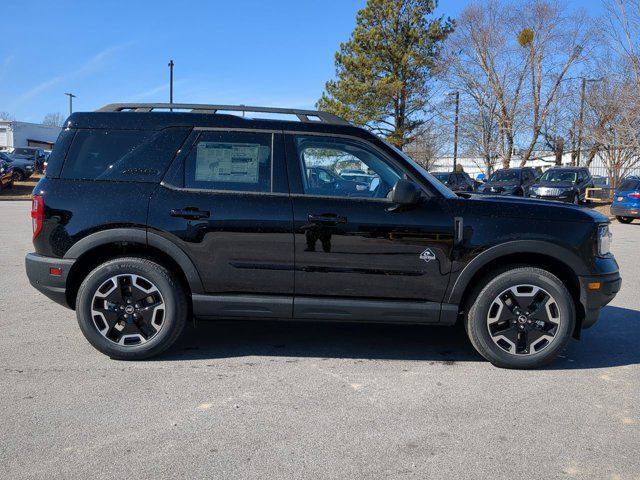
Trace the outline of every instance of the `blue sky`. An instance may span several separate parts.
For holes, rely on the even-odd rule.
[[[355,13],[364,6],[366,0],[318,0],[152,1],[140,0],[118,1],[35,1],[4,1],[0,48],[0,111],[9,111],[19,120],[39,122],[47,112],[68,113],[68,101],[65,92],[75,93],[74,110],[93,110],[107,103],[168,101],[168,60],[173,57],[175,64],[174,102],[219,103],[311,108],[322,93],[324,82],[334,75],[334,54],[341,42],[347,40],[355,24]],[[455,17],[467,2],[460,0],[442,0],[437,12]],[[602,12],[600,0],[573,0],[570,7],[584,7],[596,15]]]

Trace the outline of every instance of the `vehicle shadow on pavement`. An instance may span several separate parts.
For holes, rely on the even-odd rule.
[[[191,360],[253,356],[341,358],[397,360],[420,360],[452,363],[456,362],[485,361],[475,351],[469,342],[463,329],[459,327],[447,327],[412,325],[352,324],[311,322],[239,321],[204,321],[188,325],[179,341],[166,353],[156,358],[160,361]],[[580,341],[572,340],[558,359],[547,368],[554,370],[600,368],[640,364],[640,311],[610,306],[603,309],[599,322],[589,330],[584,331]]]
[[[462,328],[412,325],[352,324],[309,322],[242,321],[197,322],[196,326],[189,325],[180,339],[167,353],[156,358],[161,361],[204,359],[255,356],[337,358],[407,360],[425,360],[451,363],[461,361],[482,361],[470,344]]]
[[[553,369],[575,369],[602,368],[640,364],[640,311],[612,306],[607,306],[602,311],[599,321],[591,328],[582,332],[581,340],[571,342],[560,358],[548,368]]]

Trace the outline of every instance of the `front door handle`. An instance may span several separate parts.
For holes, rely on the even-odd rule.
[[[308,221],[312,223],[332,224],[336,225],[342,223],[347,223],[347,217],[330,213],[332,214],[308,214]]]
[[[174,217],[179,217],[192,220],[201,219],[210,217],[210,212],[191,207],[180,209],[170,209],[170,215]]]

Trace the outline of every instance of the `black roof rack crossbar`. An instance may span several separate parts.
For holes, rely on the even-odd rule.
[[[265,107],[260,107],[240,105],[221,105],[162,103],[116,103],[107,105],[97,110],[99,112],[121,112],[125,111],[134,112],[151,112],[155,110],[187,110],[193,113],[201,113],[214,114],[220,111],[254,112],[263,113],[289,114],[294,115],[302,122],[309,123],[322,123],[347,125],[350,123],[340,117],[328,112],[320,111],[296,109]]]

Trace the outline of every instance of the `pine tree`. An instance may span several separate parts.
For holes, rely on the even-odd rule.
[[[437,4],[437,0],[368,0],[367,5],[357,13],[357,25],[349,40],[341,45],[335,57],[336,79],[326,82],[326,90],[317,104],[318,108],[334,113],[386,137],[388,141],[401,148],[410,142],[424,121],[424,115],[427,105],[429,81],[442,43],[453,29],[454,25],[452,19],[432,16]]]

